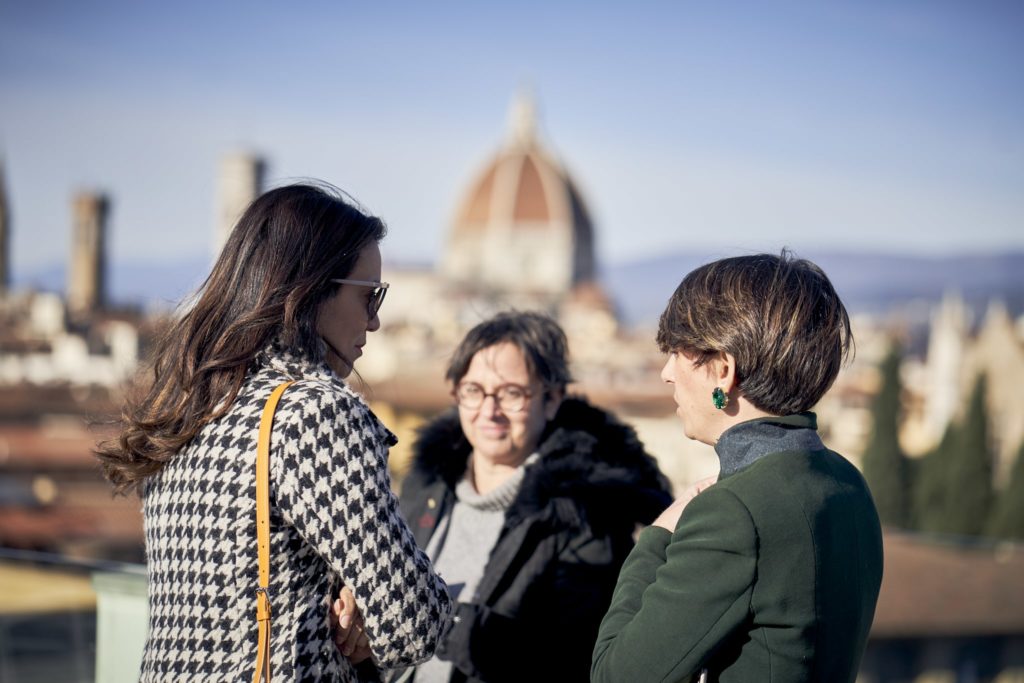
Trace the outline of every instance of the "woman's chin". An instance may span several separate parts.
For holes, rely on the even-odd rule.
[[[336,375],[342,379],[347,379],[351,374],[353,370],[353,365],[345,360],[338,358],[331,358],[328,364],[329,366]]]
[[[488,451],[478,452],[478,456],[483,458],[494,465],[499,465],[509,467],[517,467],[525,461],[529,455],[518,450],[506,449],[498,451]]]

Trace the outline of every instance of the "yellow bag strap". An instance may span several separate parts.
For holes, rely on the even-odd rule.
[[[269,515],[269,476],[270,442],[273,419],[277,405],[284,392],[293,382],[289,381],[277,386],[266,402],[262,415],[258,435],[256,469],[256,505],[258,560],[259,577],[256,591],[257,601],[258,645],[255,675],[252,683],[260,683],[261,678],[265,678],[266,683],[270,683],[271,678],[270,661],[270,642],[271,606],[268,592],[270,572],[269,559],[270,553],[269,540],[270,536]]]

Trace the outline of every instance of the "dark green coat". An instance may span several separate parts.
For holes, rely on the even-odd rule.
[[[710,681],[793,683],[803,681],[841,682],[854,681],[872,620],[882,575],[881,531],[875,507],[863,478],[848,461],[819,445],[813,413],[751,421],[726,430],[716,447],[723,464],[720,481],[688,503],[674,533],[653,526],[644,530],[622,569],[609,611],[600,626],[594,657],[591,681],[688,681],[707,668]],[[810,447],[788,449],[794,442]]]

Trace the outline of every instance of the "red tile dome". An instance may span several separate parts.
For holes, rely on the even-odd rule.
[[[454,279],[505,289],[518,281],[528,288],[556,293],[566,291],[575,284],[591,280],[594,275],[593,230],[588,211],[574,183],[562,166],[538,141],[532,103],[526,98],[520,98],[513,107],[511,135],[506,143],[474,178],[457,207],[451,228],[445,271]],[[508,258],[524,266],[509,265]],[[493,253],[500,248],[507,254]]]

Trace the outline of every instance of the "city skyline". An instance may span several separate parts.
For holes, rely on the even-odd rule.
[[[12,217],[12,266],[16,276],[68,260],[72,193],[86,187],[111,195],[110,261],[151,262],[208,255],[213,240],[217,167],[222,155],[245,148],[267,157],[271,185],[308,176],[341,186],[391,226],[384,254],[394,260],[436,260],[444,246],[449,220],[468,182],[506,139],[511,100],[525,89],[537,99],[541,138],[566,166],[595,216],[599,261],[612,262],[684,250],[864,249],[929,255],[1024,249],[1024,91],[1019,87],[1024,51],[1016,37],[1024,26],[1024,9],[1010,2],[889,4],[784,2],[768,8],[739,4],[519,4],[510,9],[458,3],[351,7],[322,3],[285,7],[268,4],[152,6],[105,1],[84,7],[69,3],[0,7],[0,155]]]

